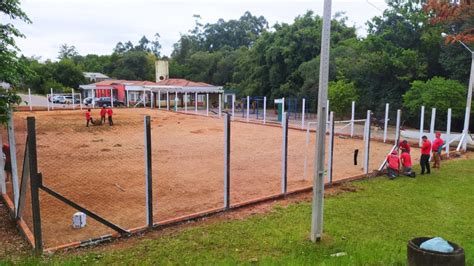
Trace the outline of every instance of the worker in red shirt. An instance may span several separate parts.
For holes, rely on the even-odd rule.
[[[421,153],[420,161],[421,169],[421,175],[424,175],[425,173],[425,169],[427,174],[430,174],[430,164],[429,162],[431,150],[431,143],[428,139],[427,136],[424,135],[422,138]]]
[[[415,177],[414,172],[412,172],[412,161],[411,156],[406,149],[401,149],[402,151],[400,158],[400,159],[403,169],[402,171],[404,175],[412,177]]]
[[[8,179],[11,179],[12,172],[11,159],[10,152],[10,148],[9,144],[3,144],[2,148],[3,154],[4,152],[5,161],[4,170],[6,174],[6,182],[10,180]]]
[[[109,124],[111,126],[113,126],[113,121],[112,117],[113,115],[113,111],[111,107],[108,107],[107,112]]]
[[[89,127],[89,123],[93,124],[94,123],[92,118],[91,115],[91,109],[87,109],[86,114],[85,112],[86,122],[86,127]]]
[[[411,151],[410,144],[406,141],[408,140],[403,140],[403,141],[399,143],[399,147],[402,151],[404,150],[408,153],[410,153],[410,149]]]
[[[396,178],[398,175],[400,163],[400,160],[398,156],[398,152],[395,150],[393,150],[390,155],[387,156],[387,173],[389,178],[392,179]]]
[[[102,124],[104,124],[106,119],[107,109],[106,111],[106,106],[104,105],[100,111],[101,123]]]
[[[432,158],[434,162],[433,167],[434,168],[440,168],[440,164],[442,148],[444,144],[444,140],[441,139],[441,134],[440,132],[436,132],[435,139],[433,142],[432,147]]]

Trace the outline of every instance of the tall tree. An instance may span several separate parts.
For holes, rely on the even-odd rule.
[[[444,25],[449,35],[447,39],[448,42],[454,42],[458,40],[470,43],[470,42],[474,42],[474,1],[468,0],[428,0],[424,7],[424,9],[430,16],[431,23]]]
[[[25,36],[11,23],[3,23],[4,19],[10,22],[17,19],[30,24],[31,22],[25,12],[21,10],[19,0],[4,0],[0,2],[0,14],[3,18],[0,24],[0,67],[0,80],[3,81],[8,82],[14,85],[18,83],[20,74],[27,72],[24,66],[18,58],[17,53],[19,51],[14,38],[20,38]],[[1,93],[4,94],[0,98],[0,122],[5,124],[7,120],[7,116],[5,116],[9,111],[11,104],[20,103],[21,98],[11,91]]]
[[[31,22],[27,15],[21,9],[19,0],[4,0],[0,2],[0,13],[4,18],[0,24],[0,65],[2,66],[0,69],[0,80],[14,84],[16,84],[19,80],[19,74],[20,74],[26,71],[24,67],[19,62],[17,54],[19,51],[14,38],[22,38],[26,37],[11,23],[15,20],[19,20],[30,24]],[[9,22],[4,23],[5,20]]]
[[[58,54],[58,59],[61,60],[66,59],[70,59],[74,57],[79,55],[75,46],[74,45],[62,44],[60,47]]]

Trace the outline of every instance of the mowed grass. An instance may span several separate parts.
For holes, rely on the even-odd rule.
[[[153,239],[138,240],[136,245],[118,250],[87,252],[69,255],[57,255],[38,259],[30,257],[15,262],[32,263],[81,264],[99,263],[104,264],[157,264],[161,265],[182,264],[200,265],[219,264],[256,264],[271,265],[288,264],[293,265],[312,264],[335,265],[402,265],[406,263],[406,244],[409,239],[419,236],[439,236],[459,244],[465,249],[467,265],[474,264],[474,160],[461,159],[444,163],[441,170],[434,170],[431,175],[419,176],[415,179],[403,177],[390,181],[383,177],[352,183],[358,188],[357,192],[347,192],[325,199],[324,228],[325,235],[322,242],[316,244],[309,241],[311,206],[309,202],[294,204],[285,207],[277,206],[269,213],[255,215],[243,220],[237,220],[193,227],[173,234]],[[344,251],[347,255],[335,257],[330,255]]]

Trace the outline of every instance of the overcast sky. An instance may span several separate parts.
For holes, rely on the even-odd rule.
[[[216,22],[219,18],[230,19],[237,19],[247,10],[257,16],[263,15],[271,26],[278,22],[291,23],[296,16],[303,14],[309,9],[322,16],[323,0],[237,0],[181,0],[175,1],[143,0],[22,0],[21,6],[33,23],[28,25],[23,23],[15,22],[19,29],[26,35],[26,39],[19,39],[17,43],[25,56],[41,56],[43,60],[49,58],[55,60],[61,44],[65,43],[75,46],[81,55],[92,54],[110,54],[118,41],[125,42],[129,40],[136,44],[143,34],[151,40],[157,31],[161,36],[162,54],[169,55],[172,51],[172,45],[177,42],[181,34],[186,33],[194,27],[194,14],[201,15],[203,24]],[[338,11],[345,11],[349,25],[355,25],[360,36],[364,36],[366,32],[365,22],[375,16],[381,15],[386,6],[384,0],[333,0],[332,14]]]

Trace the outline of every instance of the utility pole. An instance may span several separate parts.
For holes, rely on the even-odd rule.
[[[327,95],[328,89],[329,67],[330,34],[331,20],[331,0],[324,0],[323,24],[322,31],[319,84],[317,120],[318,124],[316,140],[315,169],[314,167],[313,186],[312,213],[311,236],[310,234],[311,241],[315,242],[321,240],[323,229],[323,211],[324,189],[324,173],[325,151],[325,140],[327,113]]]

